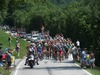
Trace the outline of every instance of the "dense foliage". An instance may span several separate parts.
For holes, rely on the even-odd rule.
[[[28,33],[29,32],[32,30],[40,30],[41,26],[44,25],[47,30],[49,30],[52,36],[56,34],[57,33],[63,33],[65,37],[69,37],[73,39],[74,43],[78,38],[81,42],[81,47],[86,47],[90,50],[92,50],[94,51],[96,55],[96,59],[99,60],[100,52],[100,24],[99,26],[100,18],[100,0],[0,0],[0,23],[2,24],[6,24],[12,27],[17,27],[26,28]],[[100,61],[96,61],[96,63],[100,63]],[[98,64],[99,65],[100,67],[100,64]]]

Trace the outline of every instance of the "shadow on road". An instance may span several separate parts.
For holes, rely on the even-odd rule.
[[[43,70],[47,70],[49,75],[53,75],[52,71],[54,70],[54,71],[58,70],[56,71],[65,70],[83,70],[79,67],[75,66],[64,66],[52,67],[35,67],[32,69],[31,68],[27,66],[28,67],[23,67],[24,70]]]
[[[79,70],[83,70],[79,67],[75,66],[61,66],[59,67],[33,67],[34,70],[46,69],[59,70],[74,70],[78,69]],[[27,66],[28,67],[23,67],[23,69],[31,69],[31,68]]]

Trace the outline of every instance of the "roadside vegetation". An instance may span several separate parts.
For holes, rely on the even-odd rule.
[[[100,67],[97,67],[96,65],[96,67],[92,69],[89,67],[88,66],[85,70],[92,74],[93,75],[100,75]],[[75,62],[79,65],[81,65],[79,61]]]
[[[9,48],[13,50],[15,49],[15,44],[16,42],[15,43],[16,40],[13,36],[12,39],[11,46],[9,46],[8,41],[8,33],[7,35],[4,31],[0,30],[0,43],[2,43],[2,51],[3,49],[5,53],[5,48]],[[20,58],[18,59],[22,59],[25,55],[26,53],[25,49],[26,51],[26,45],[29,43],[23,40],[24,39],[19,39],[19,41],[21,45],[21,50],[20,48],[21,52],[20,50],[20,56],[18,57],[18,55],[16,51],[16,49],[13,53],[13,56],[15,56],[15,59]],[[5,67],[0,67],[0,71],[2,75],[10,75],[11,71],[12,70],[5,70],[6,65],[3,66]]]
[[[91,74],[96,75],[100,75],[100,67],[97,67],[93,69],[88,69],[90,68],[86,69],[86,70],[90,72]]]
[[[57,33],[61,33],[66,37],[71,38],[74,43],[77,39],[80,40],[82,49],[83,48],[87,48],[89,51],[93,51],[95,55],[96,61],[96,66],[98,66],[100,67],[100,30],[100,0],[0,0],[0,26],[1,24],[5,25],[4,24],[8,25],[13,28],[13,27],[20,28],[26,28],[26,31],[29,32],[33,30],[41,30],[41,27],[42,25],[47,29],[45,30],[49,30],[51,34],[49,34],[53,36]],[[12,38],[12,42],[11,47],[9,47],[7,40],[8,35],[7,35],[2,31],[0,29],[0,43],[4,44],[3,45],[3,49],[7,48],[6,47],[13,49],[15,48],[15,38]],[[21,45],[21,55],[18,57],[16,51],[12,54],[16,56],[16,58],[21,58],[25,55],[25,47],[27,43],[28,42],[25,42],[21,39],[19,39]],[[92,74],[96,75],[100,74],[98,68],[96,69],[90,69],[88,70],[95,73]],[[98,71],[95,71],[96,70]],[[97,72],[99,73],[96,73]]]
[[[0,0],[0,24],[6,24],[10,26],[10,27],[25,28],[26,28],[26,31],[29,32],[33,30],[41,30],[41,26],[44,25],[47,31],[48,30],[49,30],[51,34],[49,34],[53,36],[57,33],[61,33],[66,37],[73,39],[73,41],[74,43],[77,39],[81,41],[81,47],[84,48],[88,48],[88,50],[92,50],[94,52],[96,60],[96,65],[99,66],[100,66],[100,61],[97,60],[100,60],[99,55],[100,57],[100,24],[99,26],[100,18],[100,0]]]
[[[24,41],[24,40],[19,38],[18,41],[19,39],[20,45],[20,49],[21,47],[20,52],[21,52],[19,57],[18,57],[17,52],[17,51],[13,49],[15,49],[16,45],[16,37],[15,39],[12,35],[11,39],[12,37],[11,46],[9,46],[8,39],[9,34],[6,34],[4,31],[0,30],[0,43],[2,43],[2,48],[5,52],[5,48],[9,48],[15,51],[14,52],[13,54],[16,58],[23,58],[24,55],[25,57],[26,51],[26,47],[28,43],[29,42]]]

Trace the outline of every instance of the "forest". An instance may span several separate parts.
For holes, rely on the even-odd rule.
[[[97,66],[100,66],[100,46],[100,24],[99,26],[100,18],[100,0],[0,0],[0,25],[9,25],[10,27],[21,28],[26,28],[26,31],[29,32],[32,30],[41,30],[41,27],[42,25],[45,26],[45,30],[49,30],[50,31],[50,35],[53,36],[58,33],[62,33],[66,38],[71,38],[73,41],[74,42],[78,39],[81,43],[81,47],[84,48],[88,48],[89,52],[91,50],[95,53],[96,63]]]

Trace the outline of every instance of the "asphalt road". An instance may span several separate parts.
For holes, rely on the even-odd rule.
[[[25,59],[22,60],[16,68],[14,72],[13,71],[13,75],[91,75],[91,74],[82,69],[74,63],[70,62],[72,61],[72,59],[70,55],[69,59],[65,60],[64,61],[60,63],[61,62],[56,62],[52,60],[47,60],[45,59],[41,61],[39,61],[39,65],[35,65],[33,69],[32,69],[28,66],[26,66],[24,65],[25,61]]]

